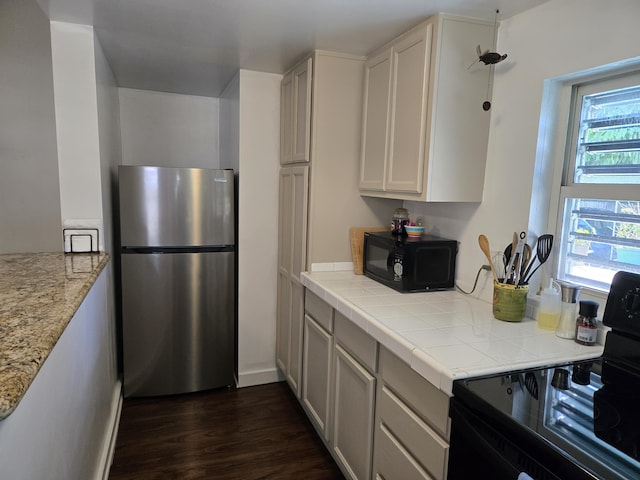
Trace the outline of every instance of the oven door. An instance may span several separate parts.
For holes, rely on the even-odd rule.
[[[517,446],[469,409],[459,402],[452,398],[450,413],[452,424],[448,472],[448,480],[467,480],[471,478],[510,480],[563,480],[549,471],[524,449]]]

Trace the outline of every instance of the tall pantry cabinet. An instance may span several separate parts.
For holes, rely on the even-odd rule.
[[[304,296],[299,274],[318,263],[348,262],[352,261],[348,229],[353,226],[378,226],[387,224],[399,202],[359,196],[358,184],[364,71],[364,58],[324,51],[316,51],[285,73],[281,86],[281,156],[278,269],[277,356],[277,363],[295,394],[300,397],[304,307]]]

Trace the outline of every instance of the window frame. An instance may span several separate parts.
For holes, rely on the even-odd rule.
[[[609,69],[594,75],[570,78],[564,81],[560,88],[560,101],[556,111],[556,117],[560,123],[563,110],[566,120],[566,131],[565,142],[558,140],[557,152],[564,152],[556,158],[562,158],[562,166],[557,198],[558,202],[555,216],[550,210],[549,229],[553,229],[558,247],[551,261],[553,262],[552,277],[561,278],[565,275],[565,263],[567,259],[567,243],[564,238],[563,224],[571,217],[571,212],[564,209],[568,199],[576,198],[617,200],[640,200],[637,193],[639,186],[635,184],[575,183],[574,177],[581,120],[582,98],[587,95],[640,85],[640,70],[635,66],[630,68],[613,70]],[[586,286],[582,289],[597,299],[606,300],[608,289]]]

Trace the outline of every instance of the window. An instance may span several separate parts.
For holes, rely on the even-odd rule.
[[[613,275],[620,270],[640,273],[640,73],[618,77],[574,86],[572,98],[572,121],[567,148],[567,160],[561,192],[559,227],[559,252],[558,277],[596,290],[608,291]]]

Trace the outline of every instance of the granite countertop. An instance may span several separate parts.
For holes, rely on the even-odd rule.
[[[5,418],[14,410],[90,289],[110,257],[104,253],[67,255],[63,253],[0,254],[0,420]]]
[[[319,271],[302,274],[302,284],[344,315],[411,366],[416,371],[446,394],[451,395],[454,380],[514,370],[596,358],[602,355],[603,345],[585,346],[556,336],[555,332],[539,329],[535,320],[526,318],[519,322],[506,322],[494,319],[491,303],[454,291],[401,294],[362,275],[356,275],[351,271]]]

